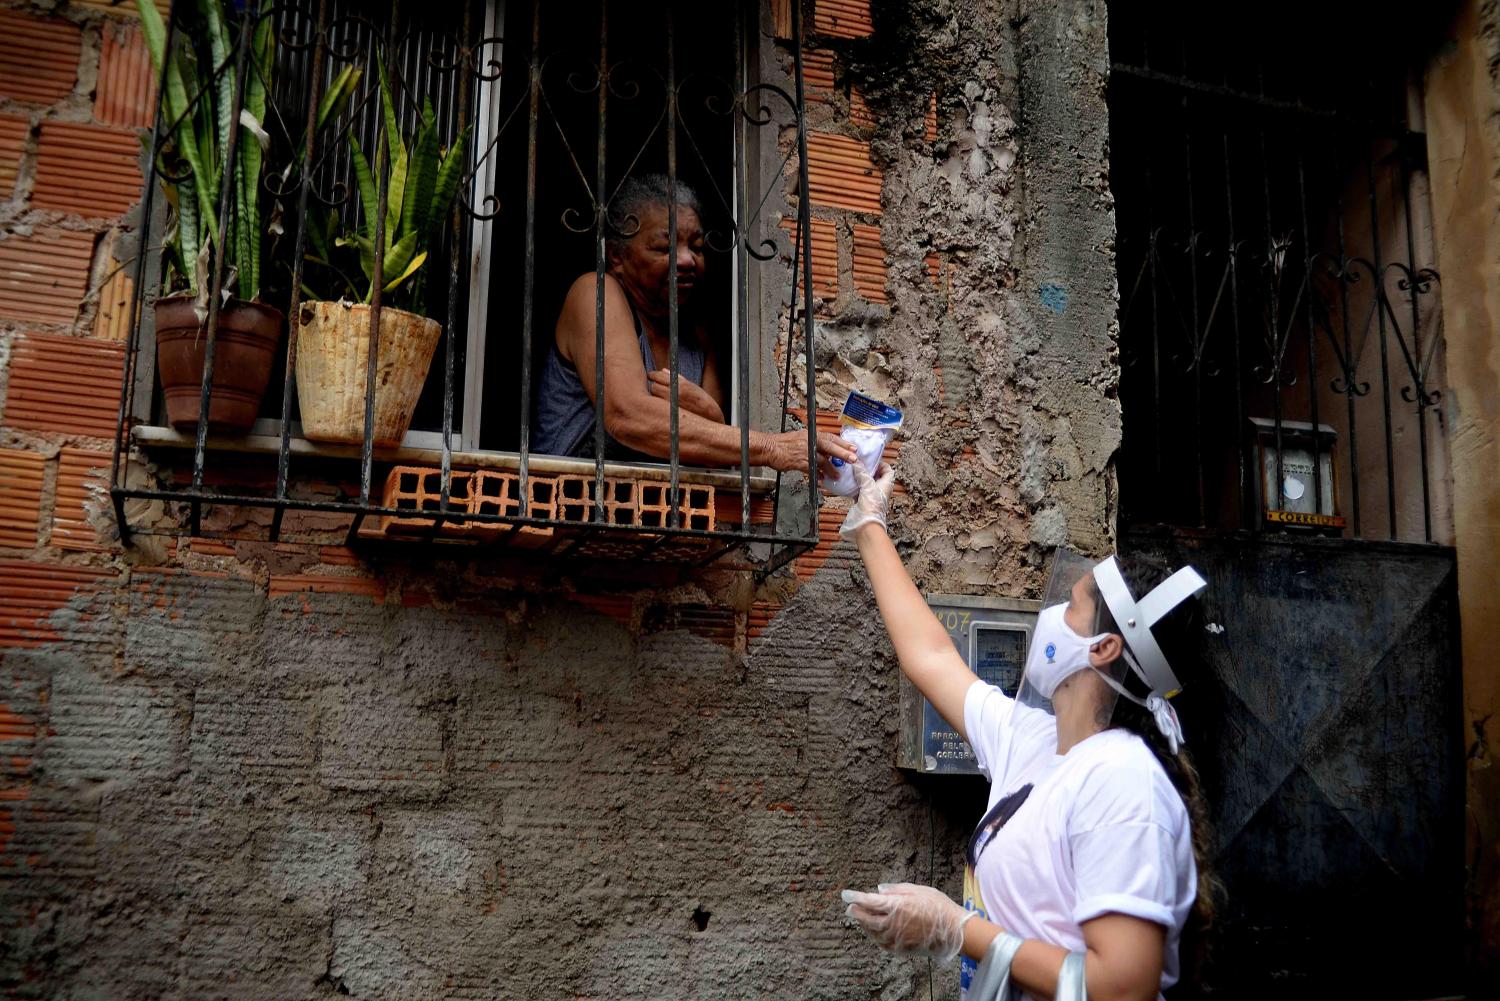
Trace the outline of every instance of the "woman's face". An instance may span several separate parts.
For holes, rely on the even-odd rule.
[[[1098,593],[1093,581],[1092,571],[1088,571],[1081,575],[1072,587],[1070,600],[1064,614],[1064,619],[1070,628],[1080,636],[1092,636],[1096,631]]]
[[[638,308],[657,316],[667,313],[670,262],[674,253],[677,261],[678,303],[679,309],[687,305],[704,273],[704,240],[701,222],[696,211],[679,204],[677,212],[677,240],[674,248],[670,239],[668,206],[654,204],[639,213],[639,229],[620,250],[611,252],[611,271],[625,286]]]

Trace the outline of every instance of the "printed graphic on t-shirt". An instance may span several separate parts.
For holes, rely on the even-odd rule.
[[[964,870],[963,893],[963,905],[966,910],[975,912],[980,919],[988,920],[988,914],[980,891],[978,882],[972,866],[966,865]],[[962,956],[960,964],[960,979],[961,1001],[966,1001],[971,982],[978,968],[978,962],[966,956]]]

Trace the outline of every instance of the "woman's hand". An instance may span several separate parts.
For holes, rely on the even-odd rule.
[[[722,409],[717,401],[702,387],[682,377],[680,373],[677,380],[679,407],[715,423],[726,424]],[[648,372],[648,386],[652,395],[670,403],[671,387],[670,370],[662,369]]]
[[[879,945],[899,955],[916,956],[926,955],[942,960],[950,960],[958,955],[963,943],[963,925],[976,914],[967,910],[936,888],[907,883],[880,884],[875,895],[844,889],[842,899],[849,905],[845,914],[859,923],[862,930]]]
[[[808,472],[807,453],[807,435],[805,429],[774,434],[765,434],[761,440],[761,450],[758,465],[764,465],[780,471],[793,471]],[[817,436],[817,451],[821,456],[834,457],[851,463],[857,460],[857,452],[847,441],[834,434],[820,432]]]
[[[862,464],[856,461],[853,466],[853,473],[860,490],[840,530],[840,535],[846,539],[853,539],[860,529],[869,524],[878,524],[886,528],[886,515],[894,488],[894,471],[888,463],[881,463],[877,477],[872,477]]]

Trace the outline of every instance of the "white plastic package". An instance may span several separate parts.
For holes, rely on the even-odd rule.
[[[839,436],[854,446],[860,461],[872,475],[877,471],[886,445],[903,420],[903,411],[851,390],[847,398],[840,416],[842,426]],[[834,495],[852,497],[858,493],[858,488],[851,466],[835,458],[830,463],[834,468],[834,475],[824,475],[821,479],[822,489]]]

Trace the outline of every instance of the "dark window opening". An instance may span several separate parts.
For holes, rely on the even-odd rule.
[[[668,173],[667,112],[668,33],[666,7],[611,8],[606,37],[608,72],[604,131],[606,191],[598,192],[600,9],[598,0],[542,9],[538,34],[542,71],[537,133],[531,336],[533,401],[563,300],[577,277],[595,271],[594,207],[616,193],[624,177]],[[734,189],[734,131],[729,109],[737,57],[733,5],[675,6],[672,45],[678,89],[677,177],[697,193],[704,215],[706,274],[692,305],[679,319],[684,342],[695,322],[703,323],[731,400],[732,314],[731,196]],[[520,446],[520,402],[514,388],[522,357],[527,188],[527,88],[514,86],[501,96],[501,122],[515,116],[500,144],[496,191],[501,213],[495,224],[484,384],[506,390],[484,395],[479,446],[514,451]],[[530,4],[509,4],[506,15],[506,84],[523,83],[534,34]]]
[[[1111,182],[1116,201],[1124,440],[1119,466],[1122,523],[1234,529],[1312,531],[1355,537],[1432,541],[1446,535],[1446,458],[1439,403],[1442,381],[1441,334],[1425,184],[1425,145],[1413,70],[1425,55],[1422,40],[1377,18],[1351,17],[1342,9],[1303,5],[1295,22],[1262,7],[1196,8],[1193,17],[1151,3],[1110,4]]]

